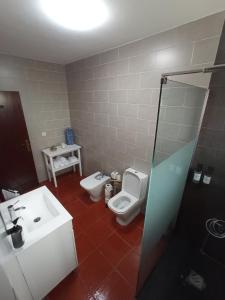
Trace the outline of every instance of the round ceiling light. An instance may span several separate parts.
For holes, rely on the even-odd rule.
[[[100,26],[108,19],[109,15],[107,7],[103,0],[41,0],[41,7],[44,12],[51,20],[65,28],[73,30],[82,31],[90,30]]]

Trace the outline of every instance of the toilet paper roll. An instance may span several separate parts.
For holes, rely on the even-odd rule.
[[[113,190],[113,188],[111,184],[106,184],[105,187],[105,191],[109,191],[109,192]]]
[[[111,174],[111,178],[115,180],[116,180],[116,178],[119,173],[117,171],[113,171]]]
[[[121,182],[122,178],[121,174],[118,173],[116,176],[116,180],[120,182]]]
[[[107,204],[110,199],[112,195],[113,188],[111,184],[106,184],[105,187],[105,201]]]

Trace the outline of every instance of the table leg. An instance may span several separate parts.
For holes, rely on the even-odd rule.
[[[74,164],[73,169],[73,171],[76,172],[76,166]],[[73,152],[72,150],[71,155],[74,156],[74,151]]]
[[[51,181],[51,174],[48,167],[48,159],[47,155],[44,154],[44,156],[46,167],[47,172],[49,181]]]
[[[78,153],[79,165],[79,171],[81,177],[82,175],[82,169],[81,160],[80,149],[78,149]]]
[[[54,158],[50,157],[50,162],[52,174],[54,182],[55,187],[57,187],[57,182],[55,172],[54,170],[53,159]]]

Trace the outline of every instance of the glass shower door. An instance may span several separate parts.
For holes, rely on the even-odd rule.
[[[153,159],[147,201],[142,247],[142,251],[139,275],[138,289],[140,288],[152,270],[159,256],[160,250],[160,244],[166,236],[170,233],[174,226],[180,205],[185,184],[192,158],[195,149],[207,99],[206,94],[206,89],[201,88],[169,80],[165,80],[161,87],[161,92],[159,105],[159,109]]]

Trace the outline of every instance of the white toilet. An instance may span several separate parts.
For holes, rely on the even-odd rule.
[[[105,175],[104,174],[100,172],[97,172],[80,181],[80,183],[81,187],[85,189],[90,195],[90,199],[95,202],[99,201],[101,198],[103,192],[104,186],[110,179],[110,177]]]
[[[119,224],[124,226],[129,224],[139,213],[141,209],[141,206],[145,197],[147,188],[148,175],[130,168],[125,170],[123,175],[122,188],[121,192],[120,192],[109,200],[108,206],[112,212],[116,214],[116,219]]]

